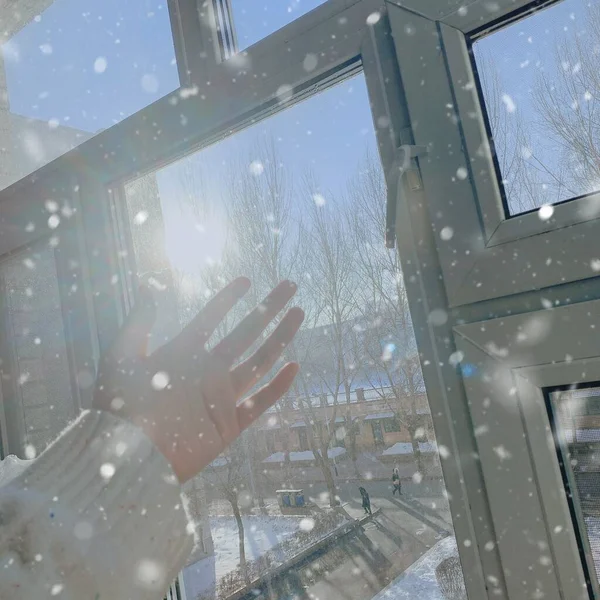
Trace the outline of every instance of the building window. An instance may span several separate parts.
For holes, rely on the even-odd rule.
[[[387,418],[382,421],[385,433],[400,432],[401,430],[401,424],[397,418],[393,417],[394,418]]]

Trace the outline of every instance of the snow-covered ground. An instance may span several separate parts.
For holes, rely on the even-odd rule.
[[[455,538],[450,535],[436,544],[415,562],[408,569],[374,597],[373,600],[400,600],[405,599],[416,600],[444,600],[436,580],[435,569],[440,562],[446,558],[458,554]]]
[[[210,524],[215,550],[215,555],[201,560],[184,569],[184,580],[187,597],[192,599],[214,587],[216,582],[228,573],[235,570],[239,564],[239,546],[237,526],[234,517],[210,517]],[[254,560],[299,530],[300,517],[257,516],[244,516],[245,540],[246,557],[248,561]]]

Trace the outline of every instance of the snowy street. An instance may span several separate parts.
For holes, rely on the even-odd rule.
[[[192,598],[211,589],[219,579],[236,569],[239,564],[239,546],[237,525],[233,516],[210,517],[210,525],[215,548],[215,555],[201,560],[183,570],[187,594]],[[301,521],[300,517],[248,516],[243,517],[245,532],[245,543],[246,559],[250,561],[259,557],[291,535],[297,532]]]

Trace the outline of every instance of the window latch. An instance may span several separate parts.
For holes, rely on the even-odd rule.
[[[395,183],[395,195],[393,192],[389,195],[387,208],[386,227],[386,244],[388,248],[393,248],[395,244],[395,228],[396,208],[398,203],[402,200],[405,193],[417,191],[422,189],[422,182],[418,166],[415,160],[416,158],[428,154],[427,146],[404,144],[397,148],[396,154],[389,173],[388,182],[393,186]]]

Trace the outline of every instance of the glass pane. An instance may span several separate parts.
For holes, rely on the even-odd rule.
[[[9,341],[10,347],[3,349],[4,356],[9,358],[3,361],[4,373],[11,376],[2,380],[2,394],[11,451],[29,456],[42,451],[77,413],[72,390],[57,274],[53,247],[46,242],[34,249],[14,256],[0,263],[0,282],[3,305],[5,334],[4,339]]]
[[[261,575],[307,548],[317,549],[322,538],[355,518],[366,518],[364,533],[347,535],[274,583],[273,597],[321,597],[325,579],[352,598],[372,597],[387,586],[388,597],[441,598],[441,590],[463,585],[426,394],[397,254],[384,247],[386,191],[375,138],[365,81],[361,74],[126,187],[126,193],[139,275],[151,284],[162,305],[161,314],[178,314],[179,323],[162,321],[159,339],[166,339],[193,317],[215,290],[237,274],[250,275],[254,284],[247,298],[218,334],[222,335],[280,279],[290,278],[299,283],[297,302],[307,312],[304,325],[285,358],[299,360],[302,369],[290,393],[260,420],[225,454],[215,460],[202,474],[203,528],[206,548],[184,572],[187,597],[207,596],[216,585],[218,597],[226,597],[250,580],[262,596],[267,594]],[[237,521],[243,524],[245,563],[240,559]],[[370,503],[363,501],[360,488],[368,492]],[[343,505],[341,516],[332,506]]]
[[[232,0],[233,20],[239,49],[243,50],[300,17],[327,0]]]
[[[473,49],[506,198],[509,215],[513,215],[597,191],[600,187],[600,130],[598,126],[598,112],[600,108],[600,4],[584,0],[565,0],[476,42]],[[548,219],[552,211],[540,211],[540,218]]]
[[[582,534],[590,572],[597,581],[600,570],[600,386],[581,389],[550,393],[550,402],[558,445],[562,454],[564,467],[575,507],[575,513],[579,519],[578,527]]]
[[[0,60],[0,189],[24,176],[178,87],[179,83],[166,0],[133,0],[126,2],[119,0],[58,0],[27,4],[17,12],[12,4],[0,10],[0,22],[8,24],[8,31],[3,30],[4,39],[9,38],[1,47]]]

